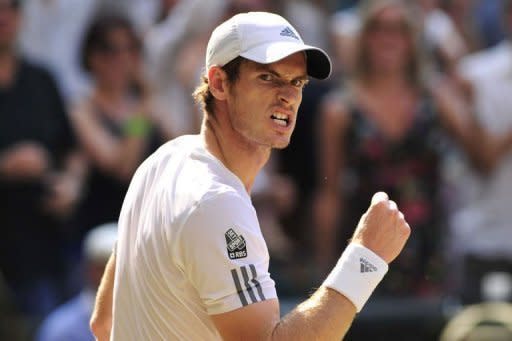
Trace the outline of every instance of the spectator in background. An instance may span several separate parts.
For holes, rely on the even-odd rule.
[[[353,78],[342,92],[338,91],[327,97],[324,105],[319,137],[320,166],[318,196],[315,205],[317,221],[316,258],[321,269],[326,269],[331,263],[340,241],[346,242],[352,232],[338,226],[353,226],[356,217],[364,212],[364,204],[375,190],[385,191],[395,198],[414,231],[403,253],[381,287],[382,292],[393,295],[435,293],[440,275],[440,249],[443,244],[445,218],[439,196],[440,183],[441,128],[462,145],[475,163],[481,164],[490,153],[504,145],[511,146],[508,140],[487,143],[488,136],[468,113],[463,101],[457,97],[450,87],[434,77],[426,78],[422,66],[413,17],[404,3],[397,0],[381,0],[367,3],[363,14],[360,33],[356,50],[356,62]]]
[[[456,64],[468,51],[467,45],[451,17],[441,8],[439,0],[421,0],[413,2],[408,2],[407,6],[418,15],[417,20],[421,44],[427,54],[432,56],[437,68],[443,72],[452,72]],[[360,12],[362,5],[357,8],[341,11],[332,16],[330,28],[337,59],[341,70],[338,71],[349,73],[353,68],[355,56],[353,52],[355,48],[358,34],[361,24]]]
[[[211,0],[207,2],[199,0],[163,0],[159,20],[147,31],[144,41],[144,46],[147,59],[146,67],[148,76],[155,91],[156,114],[159,120],[159,124],[168,139],[184,134],[196,133],[199,129],[202,115],[193,102],[191,94],[199,77],[204,62],[202,58],[210,30],[221,15],[226,5],[227,0]]]
[[[329,24],[329,30],[330,40],[332,44],[334,64],[333,74],[330,78],[340,79],[344,79],[350,72],[353,68],[355,63],[355,59],[354,52],[357,40],[357,36],[361,26],[359,14],[359,7],[355,7],[336,12],[331,16]]]
[[[35,320],[50,311],[60,300],[59,280],[62,276],[63,262],[61,255],[63,231],[66,218],[70,216],[79,194],[82,164],[74,142],[74,137],[60,96],[53,78],[43,69],[27,62],[16,50],[18,28],[21,20],[18,0],[0,0],[0,224],[2,231],[0,242],[0,271],[4,274],[7,285],[13,292],[20,309]]]
[[[456,257],[463,260],[463,262],[465,273],[458,283],[464,301],[473,303],[480,300],[479,286],[481,278],[489,271],[505,271],[512,272],[512,213],[509,196],[512,192],[512,153],[506,149],[488,154],[487,163],[482,172],[477,172],[466,164],[455,178],[460,197],[464,199],[459,210],[453,216],[452,222],[453,234],[453,245]],[[507,139],[512,133],[512,1],[506,0],[502,11],[503,21],[506,25],[507,38],[496,46],[469,56],[461,61],[459,69],[462,76],[470,81],[473,88],[473,98],[478,120],[494,139]]]
[[[90,82],[85,71],[80,67],[80,47],[86,30],[96,13],[115,10],[124,12],[135,24],[139,32],[146,32],[155,19],[156,13],[161,1],[162,0],[25,0],[22,2],[22,11],[24,19],[20,32],[20,47],[24,54],[33,61],[47,66],[55,76],[66,103],[70,106],[76,105],[76,101],[87,95],[90,89]]]
[[[442,9],[449,15],[455,26],[457,32],[464,40],[468,52],[473,52],[482,48],[483,46],[482,38],[478,20],[476,20],[476,6],[479,1],[469,0],[444,0],[440,1]],[[494,0],[487,0],[484,2],[490,2]]]
[[[88,175],[81,207],[78,213],[79,239],[87,229],[105,222],[117,220],[122,202],[132,175],[143,158],[160,143],[158,133],[153,124],[151,95],[141,73],[142,64],[140,52],[141,43],[129,20],[117,14],[108,13],[95,18],[85,36],[82,53],[83,66],[90,74],[93,81],[93,89],[91,95],[83,99],[72,113],[72,120],[80,142],[88,161]]]
[[[418,7],[423,18],[423,35],[424,43],[431,52],[443,72],[452,71],[455,65],[464,55],[468,53],[468,47],[466,42],[452,19],[439,5],[440,0],[422,0],[418,2]]]
[[[96,227],[89,232],[84,239],[84,266],[86,283],[83,289],[80,293],[48,315],[40,327],[35,340],[40,341],[93,341],[94,338],[89,326],[89,322],[94,304],[95,295],[96,291],[99,286],[104,269],[115,243],[117,236],[117,223],[108,223]]]
[[[153,26],[159,15],[160,8],[166,8],[168,3],[177,2],[182,0],[91,0],[96,2],[99,10],[98,12],[105,11],[111,11],[120,12],[127,17],[134,26],[139,34],[145,34]]]
[[[86,93],[90,87],[86,75],[79,65],[79,48],[86,28],[95,12],[100,0],[26,0],[21,2],[22,15],[24,19],[20,29],[20,49],[30,60],[45,66],[55,75],[59,88],[67,105],[72,103]]]

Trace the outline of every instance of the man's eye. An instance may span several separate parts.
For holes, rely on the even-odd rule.
[[[260,74],[260,79],[262,79],[264,81],[271,81],[273,78],[271,74],[262,74],[261,76]]]
[[[298,80],[294,80],[291,82],[292,86],[300,88],[303,88],[306,84],[307,82],[305,80],[299,79]]]

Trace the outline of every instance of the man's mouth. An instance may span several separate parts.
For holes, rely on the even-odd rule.
[[[271,119],[278,124],[285,127],[288,126],[289,122],[289,116],[285,114],[277,112],[276,112],[271,115]]]

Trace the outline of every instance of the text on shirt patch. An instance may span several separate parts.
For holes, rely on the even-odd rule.
[[[231,227],[230,229],[226,231],[225,235],[227,246],[227,251],[229,259],[238,259],[242,258],[247,257],[247,252],[245,239],[242,235],[238,235]]]

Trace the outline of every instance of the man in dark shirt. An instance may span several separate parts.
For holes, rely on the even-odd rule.
[[[0,268],[21,309],[33,317],[41,317],[58,303],[58,276],[61,270],[62,259],[59,254],[62,250],[61,237],[64,218],[69,215],[78,195],[79,181],[82,168],[79,156],[75,151],[73,135],[65,111],[64,106],[53,79],[45,70],[30,64],[17,54],[15,46],[20,17],[19,4],[17,0],[0,0],[0,227],[2,232],[0,240]]]

